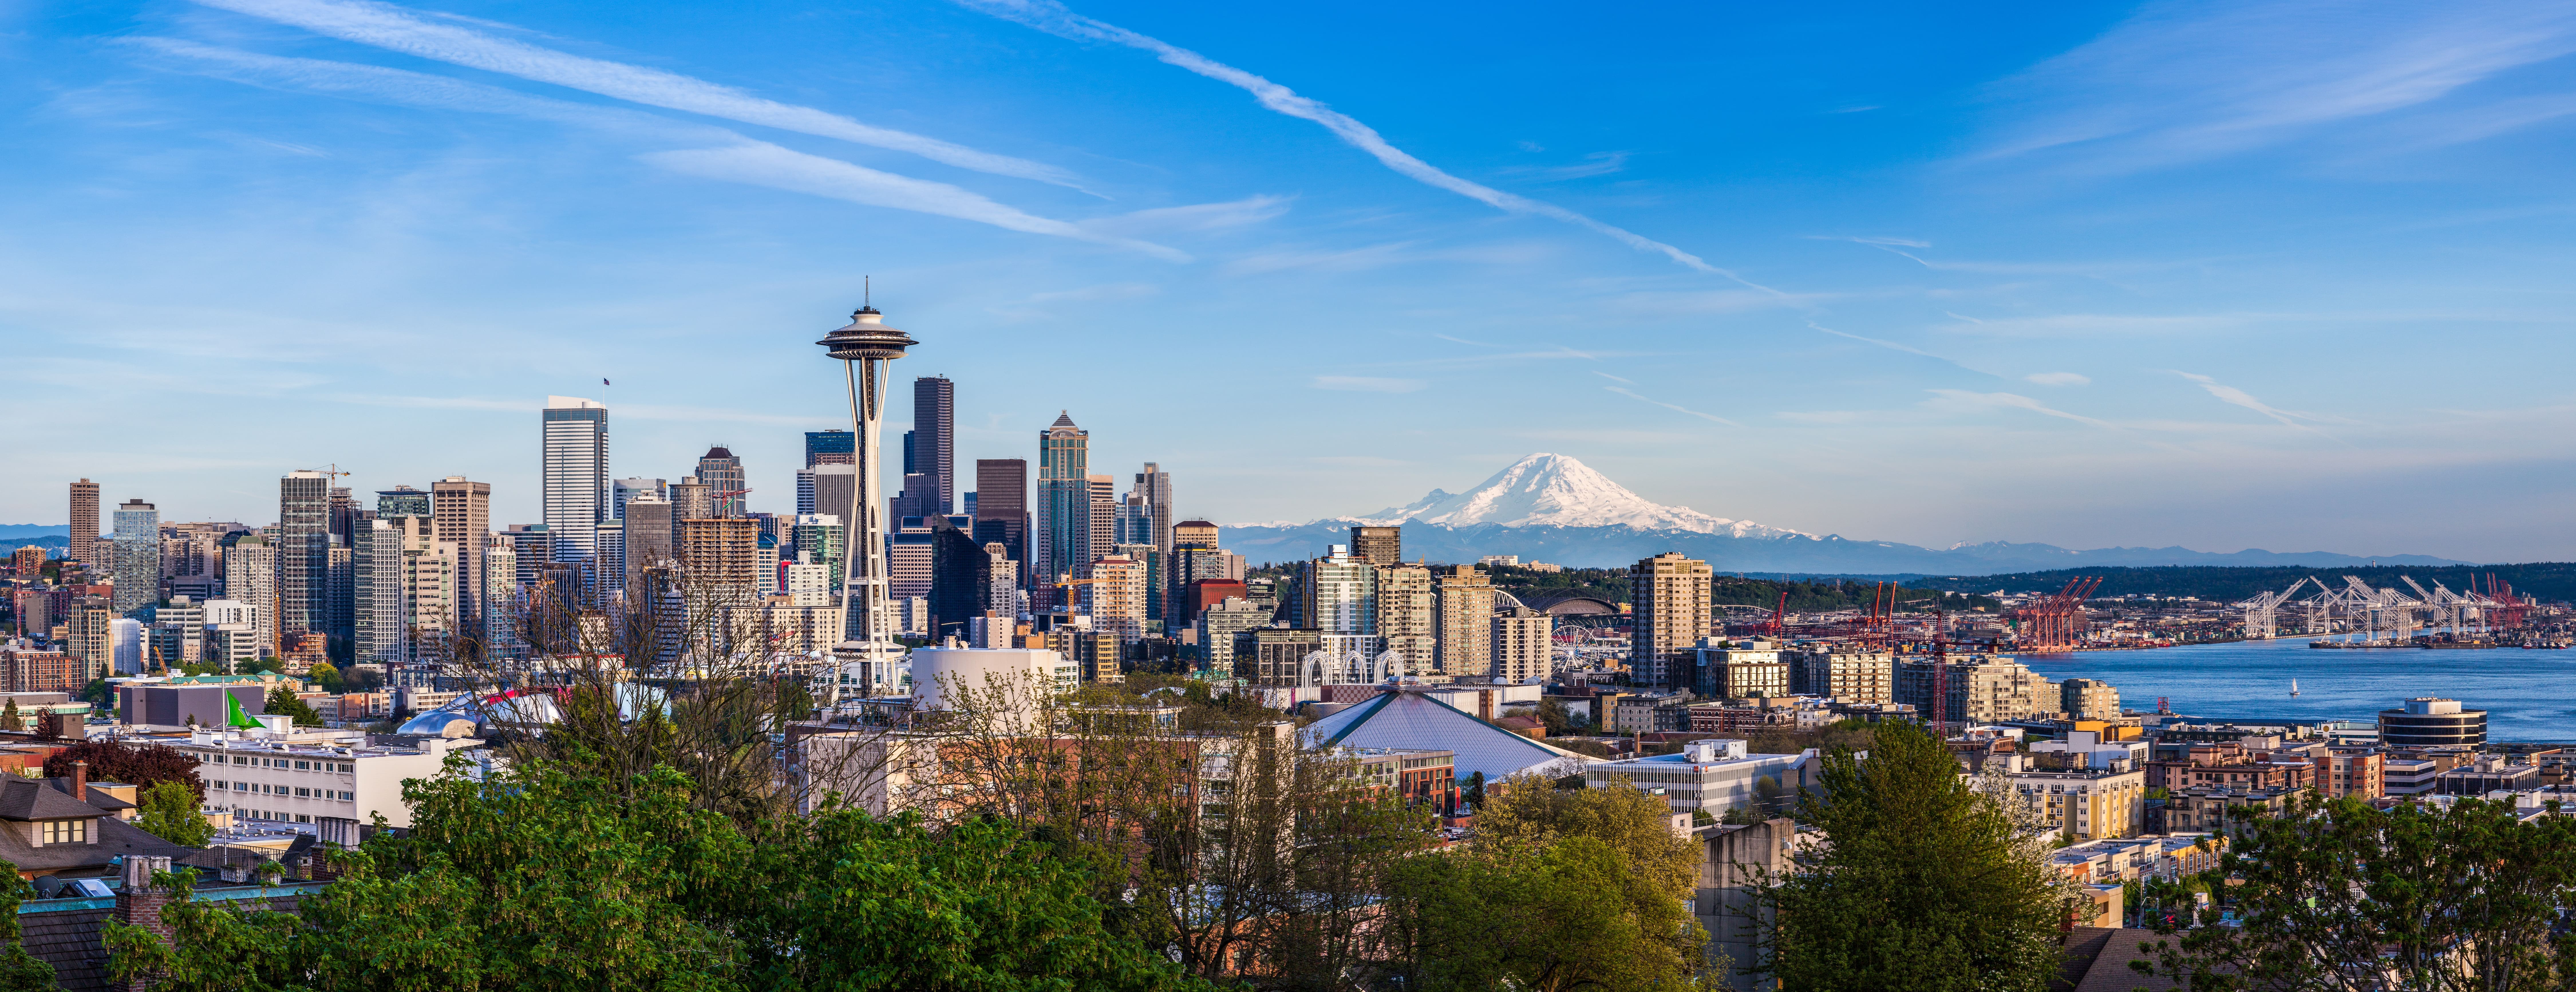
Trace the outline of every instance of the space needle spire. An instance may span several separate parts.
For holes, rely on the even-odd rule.
[[[878,495],[880,438],[888,362],[903,356],[916,341],[905,332],[883,324],[883,315],[868,302],[852,314],[851,322],[818,341],[830,358],[843,362],[856,443],[851,505],[845,518],[845,640],[835,648],[836,667],[827,695],[837,703],[842,670],[850,663],[858,664],[862,690],[870,696],[894,688],[894,672],[906,652],[895,639],[886,554],[885,501]]]

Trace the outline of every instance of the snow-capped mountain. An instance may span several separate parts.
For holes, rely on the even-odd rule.
[[[2350,566],[2374,559],[2387,564],[2458,564],[2444,559],[2407,555],[2356,556],[2322,552],[2278,553],[2257,549],[2215,554],[2177,547],[2074,550],[2050,545],[2000,542],[1964,543],[1943,549],[1813,534],[1725,518],[1650,502],[1569,456],[1543,453],[1528,456],[1461,495],[1434,489],[1420,501],[1362,516],[1228,525],[1225,544],[1255,562],[1284,562],[1319,556],[1330,544],[1347,543],[1351,525],[1404,525],[1403,554],[1410,559],[1455,563],[1499,553],[1587,568],[1623,565],[1661,552],[1678,551],[1709,562],[1721,571],[1854,575],[1891,573],[1970,575],[2084,566],[2220,565]]]
[[[1507,527],[1625,527],[1652,531],[1675,530],[1742,537],[1813,536],[1761,524],[1712,516],[1683,507],[1664,506],[1645,499],[1570,456],[1537,452],[1504,469],[1463,495],[1435,489],[1414,503],[1351,519],[1374,524],[1420,523],[1455,528],[1489,523]]]

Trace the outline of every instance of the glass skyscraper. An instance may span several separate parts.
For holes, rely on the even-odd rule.
[[[581,565],[597,555],[597,524],[609,517],[612,481],[609,474],[608,412],[603,404],[583,398],[550,396],[542,413],[543,441],[541,473],[542,517],[553,543],[551,562]]]
[[[1033,551],[1033,590],[1055,601],[1049,585],[1059,576],[1075,573],[1087,562],[1092,526],[1092,487],[1087,464],[1088,434],[1073,423],[1065,411],[1040,437],[1040,454],[1036,498],[1036,547]]]
[[[156,507],[139,499],[130,499],[113,510],[114,535],[111,560],[113,583],[111,606],[115,616],[120,618],[137,617],[159,602],[161,537]]]

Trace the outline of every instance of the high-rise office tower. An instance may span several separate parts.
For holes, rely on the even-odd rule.
[[[399,485],[391,489],[377,492],[377,519],[414,518],[430,518],[434,514],[433,494],[405,485]]]
[[[956,477],[954,454],[954,384],[944,376],[916,378],[914,385],[914,404],[913,457],[908,472],[929,476],[930,484],[918,499],[924,515],[947,515],[953,512]]]
[[[1496,591],[1485,574],[1471,565],[1459,565],[1437,571],[1434,576],[1435,616],[1439,640],[1437,651],[1439,670],[1453,676],[1481,674],[1489,670],[1492,656],[1491,637]]]
[[[708,498],[712,501],[709,517],[737,517],[747,515],[746,485],[744,472],[740,460],[726,447],[719,445],[711,447],[698,461],[696,478],[709,489]]]
[[[805,433],[805,468],[828,464],[853,464],[855,460],[854,434],[850,431],[835,429]]]
[[[1397,526],[1352,526],[1351,530],[1351,545],[1354,554],[1376,565],[1393,565],[1401,562],[1401,528]]]
[[[666,480],[658,478],[633,477],[614,481],[612,485],[612,499],[611,518],[623,518],[625,504],[636,496],[648,494],[658,497],[666,497]]]
[[[260,653],[273,653],[276,646],[279,598],[277,580],[277,547],[267,534],[247,533],[230,536],[224,550],[224,595],[227,600],[240,603],[249,611],[248,623]]]
[[[648,570],[669,567],[674,557],[675,522],[672,503],[658,494],[641,494],[626,503],[621,537],[624,572],[618,587],[634,592],[642,587],[642,574]],[[630,595],[630,606],[638,602]]]
[[[501,535],[512,544],[517,569],[515,579],[524,594],[537,584],[540,571],[552,563],[553,539],[546,524],[520,524],[507,526]]]
[[[1219,547],[1219,527],[1205,520],[1191,520],[1175,523],[1173,530],[1175,547],[1198,547],[1213,549]]]
[[[1147,462],[1135,478],[1135,491],[1143,497],[1152,530],[1149,542],[1167,554],[1174,546],[1173,527],[1176,519],[1170,474],[1159,469],[1158,463]]]
[[[483,552],[490,529],[490,483],[472,482],[461,476],[448,476],[432,484],[432,514],[437,540],[455,544],[461,557],[457,580],[457,606],[460,632],[471,634],[477,630],[483,613],[480,602]]]
[[[1092,474],[1089,478],[1091,499],[1090,508],[1090,523],[1086,542],[1081,554],[1082,563],[1087,566],[1090,561],[1110,554],[1117,543],[1118,502],[1116,497],[1114,476]]]
[[[1114,543],[1121,545],[1153,543],[1154,526],[1150,508],[1142,492],[1132,489],[1116,504],[1117,518]]]
[[[815,485],[815,470],[810,467],[796,470],[796,515],[815,513],[816,500]]]
[[[416,517],[377,518],[368,520],[352,534],[352,613],[351,656],[356,662],[397,665],[403,660],[407,620],[403,580],[403,548],[406,534]]]
[[[110,573],[113,584],[111,607],[117,617],[138,617],[160,601],[160,529],[156,507],[137,498],[116,506],[113,516],[114,535],[110,555]]]
[[[1377,635],[1376,570],[1372,565],[1352,555],[1346,545],[1333,545],[1326,556],[1301,563],[1298,584],[1300,626],[1320,629],[1327,633]]]
[[[543,518],[554,546],[550,562],[579,564],[588,561],[596,551],[596,524],[609,517],[610,499],[608,412],[605,405],[585,398],[549,396],[542,417],[541,500]]]
[[[330,532],[340,539],[342,543],[347,543],[354,532],[356,522],[365,509],[355,498],[351,488],[334,486],[330,491],[331,509]]]
[[[328,567],[329,557],[330,476],[324,472],[306,470],[289,473],[280,480],[280,505],[276,547],[277,565],[278,620],[276,628],[279,649],[307,633],[327,632],[329,599]]]
[[[1057,420],[1039,435],[1040,453],[1036,494],[1035,547],[1032,552],[1032,592],[1049,597],[1046,602],[1056,606],[1050,583],[1081,568],[1091,529],[1091,485],[1088,469],[1088,436],[1063,411]]]
[[[896,601],[927,597],[933,580],[934,522],[941,518],[916,515],[897,519],[894,532],[890,537],[887,562],[890,599]]]
[[[1437,636],[1435,600],[1431,571],[1427,566],[1398,564],[1372,565],[1376,575],[1377,632],[1384,640],[1386,648],[1400,653],[1405,662],[1405,671],[1430,672],[1437,666]]]
[[[1631,677],[1635,684],[1658,687],[1687,685],[1693,670],[1676,665],[1685,650],[1709,633],[1712,613],[1712,570],[1706,562],[1691,559],[1676,551],[1637,561],[1630,569],[1632,616]]]
[[[484,548],[481,554],[483,572],[477,579],[482,611],[479,627],[486,656],[496,658],[520,658],[527,654],[527,645],[519,624],[521,614],[514,546],[505,535],[487,534],[483,540]]]
[[[823,464],[811,469],[814,489],[813,512],[844,518],[848,516],[853,490],[856,485],[856,468],[854,464]]]
[[[1168,579],[1164,593],[1166,600],[1162,615],[1167,631],[1193,624],[1199,605],[1191,596],[1191,587],[1198,582],[1239,577],[1239,567],[1234,570],[1237,574],[1229,576],[1228,559],[1235,557],[1217,547],[1217,526],[1205,521],[1184,521],[1173,526],[1175,546],[1164,561]]]
[[[995,542],[1003,544],[1010,560],[1026,562],[1029,558],[1028,539],[1029,484],[1028,463],[1025,459],[978,459],[975,464],[976,484],[974,539],[980,543]]]
[[[720,517],[717,502],[713,496],[713,488],[695,476],[682,478],[668,487],[668,496],[673,506],[674,520],[713,519]]]
[[[86,564],[96,564],[92,545],[100,535],[99,504],[100,486],[85,477],[69,486],[70,535],[68,540],[67,557]]]

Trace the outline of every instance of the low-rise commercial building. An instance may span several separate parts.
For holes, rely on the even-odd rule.
[[[1750,754],[1747,742],[1739,739],[1708,739],[1686,742],[1680,753],[1597,763],[1584,768],[1585,784],[1590,788],[1634,787],[1660,797],[1676,812],[1705,811],[1714,817],[1730,809],[1774,807],[1808,787],[1818,772],[1813,748],[1799,754]]]
[[[2419,697],[2406,701],[2401,709],[2382,710],[2379,715],[2380,740],[2389,747],[2411,747],[2448,745],[2474,747],[2485,744],[2487,737],[2486,711],[2464,709],[2459,701],[2435,697]]]
[[[410,827],[410,809],[401,796],[404,779],[436,777],[450,752],[482,745],[474,739],[426,738],[400,746],[368,746],[364,732],[334,731],[281,733],[265,730],[200,730],[168,744],[200,763],[199,778],[206,785],[206,806],[231,811],[237,818],[316,824],[323,840],[357,844],[356,828],[381,815],[389,826]]]

